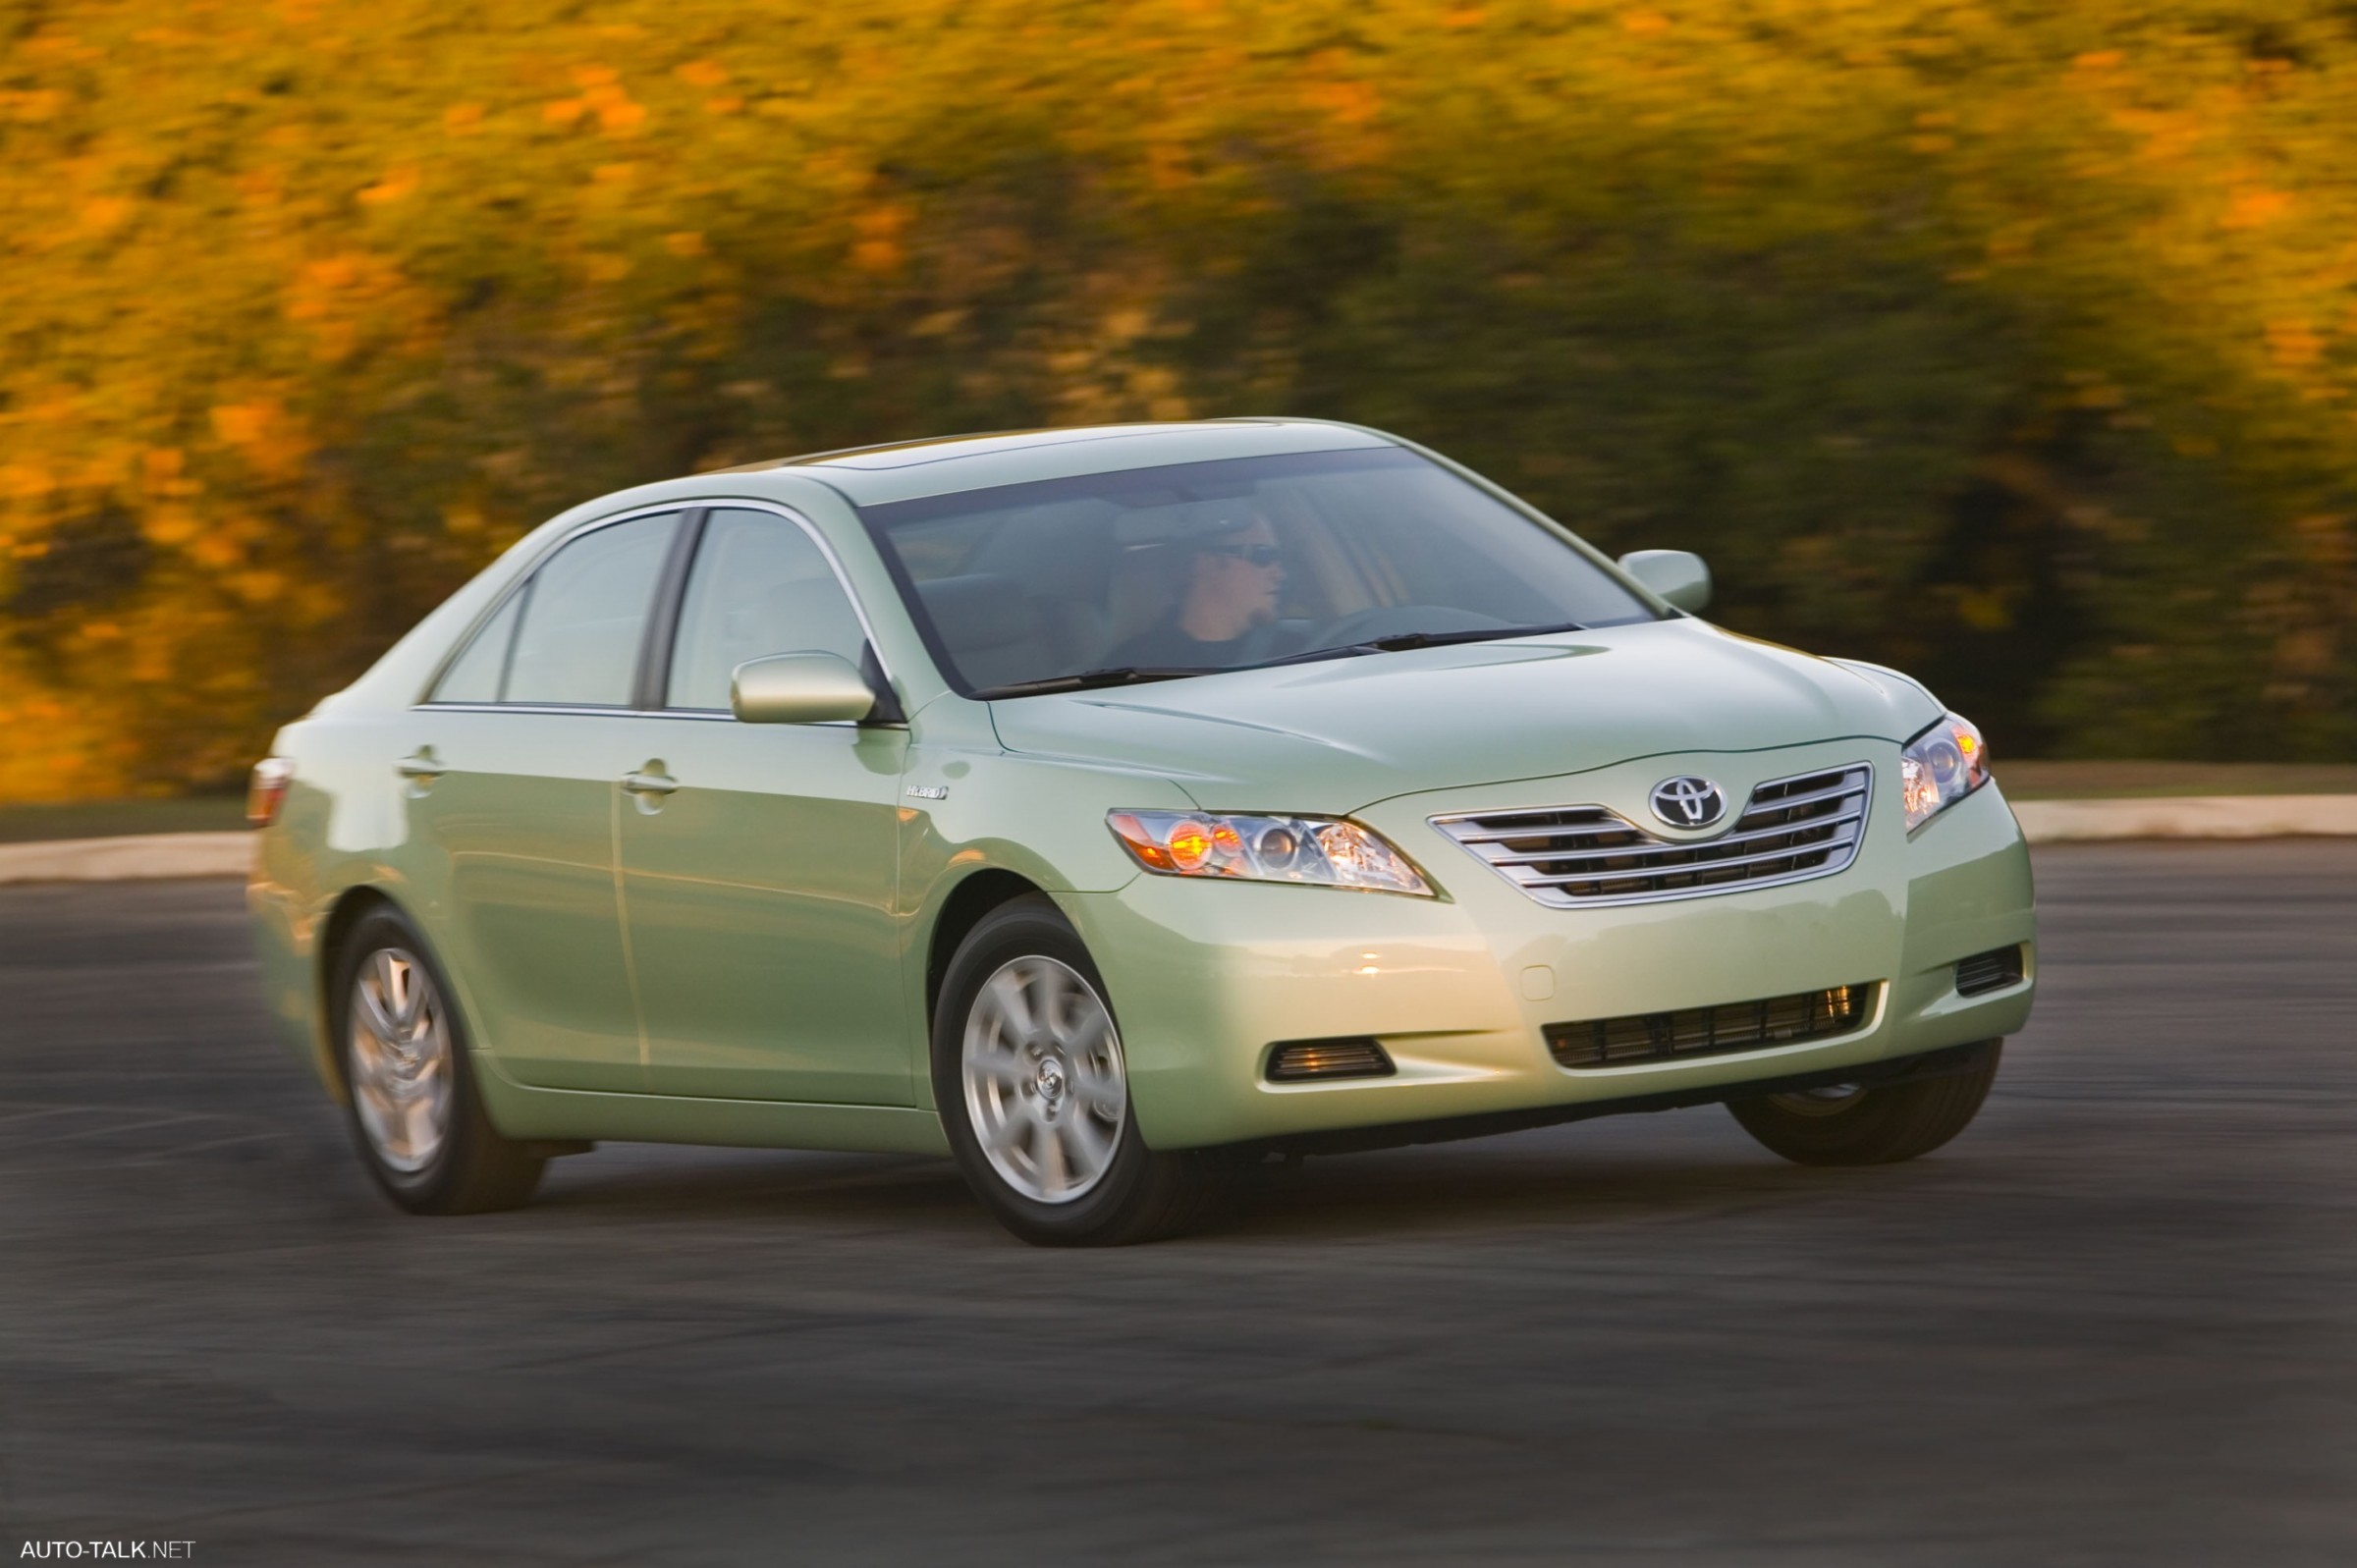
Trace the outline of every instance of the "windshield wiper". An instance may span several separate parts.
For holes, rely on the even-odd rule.
[[[1129,666],[1103,668],[1075,674],[1008,683],[977,690],[972,695],[983,700],[1041,693],[1085,690],[1245,670],[1264,669],[1314,661],[1585,629],[1579,622],[1545,625],[1404,632],[1355,643],[1320,648],[1248,665],[1192,667]]]
[[[1266,668],[1379,653],[1404,651],[1450,645],[1587,629],[1576,622],[1545,625],[1463,629],[1453,631],[1410,631],[1354,643],[1308,650],[1245,668]]]
[[[1038,693],[1080,690],[1162,680],[1217,673],[1227,667],[1167,667],[1124,666],[1093,670],[1073,675],[1011,682],[978,690],[972,694],[982,700]]]

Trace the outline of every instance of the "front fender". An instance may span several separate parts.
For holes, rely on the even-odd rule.
[[[1141,874],[1104,822],[1115,808],[1192,810],[1195,803],[1176,783],[1157,774],[1111,765],[1011,754],[998,747],[980,705],[960,703],[945,713],[939,704],[917,719],[923,732],[910,744],[899,815],[899,906],[904,935],[902,967],[912,1077],[919,1105],[929,1104],[931,1012],[928,981],[945,914],[958,901],[959,890],[984,873],[1006,873],[1045,892],[1069,912],[1079,894],[1114,892]]]

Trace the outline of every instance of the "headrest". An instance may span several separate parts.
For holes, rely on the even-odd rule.
[[[920,594],[945,644],[959,652],[968,653],[1014,645],[1039,634],[1039,611],[1011,576],[993,573],[975,573],[938,579],[918,585]]]
[[[1118,517],[1114,530],[1117,541],[1129,550],[1162,546],[1193,548],[1245,530],[1261,517],[1260,508],[1249,491],[1233,496],[1184,500],[1174,504],[1134,507]]]
[[[799,649],[835,651],[854,660],[865,639],[857,618],[836,579],[830,574],[772,584],[760,595],[760,627],[750,634],[758,641],[777,645],[776,651]]]

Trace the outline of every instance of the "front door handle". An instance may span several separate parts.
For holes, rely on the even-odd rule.
[[[410,756],[400,759],[395,765],[397,773],[404,779],[425,783],[429,783],[443,776],[447,769],[434,755],[431,746],[423,746]]]
[[[634,772],[625,776],[622,782],[623,787],[633,794],[666,795],[677,790],[680,786],[679,783],[666,775]]]

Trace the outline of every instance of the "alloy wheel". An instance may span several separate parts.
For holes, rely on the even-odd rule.
[[[1110,1011],[1087,979],[1057,959],[1028,954],[1004,963],[984,982],[968,1011],[962,1040],[961,1075],[969,1122],[992,1168],[1014,1191],[1040,1203],[1075,1202],[1097,1186],[1112,1164],[1125,1125],[1127,1101],[1124,1062]]]
[[[448,1140],[451,1128],[455,1064],[444,1004],[431,975],[413,954],[394,946],[372,951],[354,980],[351,1010],[351,1086],[358,1122],[374,1153],[393,1171],[410,1176],[429,1166]]]

